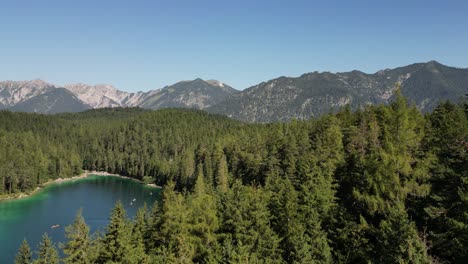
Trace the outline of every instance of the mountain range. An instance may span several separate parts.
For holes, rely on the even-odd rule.
[[[343,73],[317,72],[307,73],[296,78],[282,77],[258,84],[232,96],[224,102],[207,110],[226,115],[233,118],[254,122],[286,121],[293,118],[302,119],[320,115],[327,112],[335,110],[348,104],[354,109],[370,104],[389,103],[392,99],[398,83],[401,83],[401,92],[422,111],[430,111],[442,100],[457,101],[468,92],[468,69],[462,69],[446,66],[434,61],[424,63],[418,63],[398,68],[381,70],[373,74],[368,74],[357,70]]]
[[[51,114],[63,112],[77,112],[89,109],[111,107],[142,107],[152,109],[156,109],[172,107],[204,109],[225,100],[228,96],[238,92],[237,90],[221,82],[214,80],[208,80],[197,79],[190,81],[182,81],[170,86],[167,86],[161,89],[144,92],[130,93],[119,90],[110,85],[105,84],[95,85],[89,85],[81,83],[75,84],[68,84],[61,86],[48,83],[42,80],[22,81],[17,82],[13,81],[8,81],[0,82],[0,109],[6,109],[14,111],[46,113]]]
[[[160,89],[143,92],[130,93],[119,90],[110,85],[67,84],[62,86],[51,84],[41,80],[23,81],[8,81],[0,82],[0,109],[51,114],[63,112],[77,112],[89,109],[109,107],[137,107],[156,109],[172,107],[200,109],[229,116],[233,118],[251,122],[287,121],[293,118],[302,119],[320,115],[347,105],[354,109],[370,104],[388,103],[392,100],[396,87],[396,83],[400,83],[402,93],[420,109],[424,111],[430,111],[442,100],[456,101],[468,94],[468,69],[464,69],[446,66],[435,61],[417,63],[393,69],[385,69],[372,74],[356,71],[334,73],[328,72],[313,72],[304,74],[298,77],[281,77],[261,83],[241,91],[239,91],[220,81],[198,79],[180,82]]]

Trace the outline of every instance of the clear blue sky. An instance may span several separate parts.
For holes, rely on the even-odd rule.
[[[337,72],[357,69],[368,72],[424,61],[435,60],[448,65],[468,68],[468,1],[301,1],[221,0],[213,1],[195,0],[187,1],[169,0],[165,1],[42,0],[1,0],[0,5],[0,80],[23,80],[39,78],[58,84],[81,82],[92,84],[109,83],[122,90],[133,91],[155,89],[178,81],[197,78],[221,80],[238,89],[243,89],[260,82],[281,76],[296,76],[316,70]]]

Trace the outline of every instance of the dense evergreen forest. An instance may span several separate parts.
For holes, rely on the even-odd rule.
[[[127,219],[122,204],[115,205],[105,234],[91,234],[80,212],[66,231],[68,242],[56,246],[45,233],[34,258],[26,241],[20,246],[16,263],[134,263],[462,263],[467,261],[468,239],[468,104],[441,103],[432,113],[423,115],[398,94],[389,106],[368,106],[354,113],[348,108],[316,119],[267,124],[248,124],[199,111],[170,109],[149,112],[137,108],[92,110],[82,113],[51,116],[0,111],[0,194],[11,194],[28,191],[50,179],[77,175],[83,170],[101,170],[155,182],[164,187],[161,201],[140,210],[134,219]],[[63,251],[64,259],[59,260],[58,250]]]

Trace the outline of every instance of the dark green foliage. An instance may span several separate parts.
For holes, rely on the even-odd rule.
[[[314,120],[267,124],[247,124],[198,111],[168,109],[154,112],[137,109],[106,109],[54,116],[0,112],[0,192],[5,194],[31,190],[49,179],[79,174],[81,169],[102,170],[164,185],[162,200],[149,210],[141,209],[133,220],[126,219],[122,204],[116,204],[105,234],[86,243],[87,226],[80,216],[67,230],[68,240],[64,248],[65,262],[178,263],[396,263],[463,262],[467,256],[468,227],[467,170],[467,106],[443,103],[432,113],[424,116],[397,91],[389,106],[370,106],[353,113],[349,108]],[[77,253],[86,251],[87,258],[76,259]]]
[[[144,241],[145,237],[144,237],[147,230],[147,218],[146,214],[147,209],[146,206],[139,209],[135,218],[132,225],[131,229],[130,248],[128,252],[124,258],[123,262],[128,263],[136,263],[140,264],[149,263],[149,257],[147,256]]]
[[[36,264],[57,264],[59,263],[59,259],[58,252],[54,244],[46,233],[42,236],[42,240],[39,244],[37,252],[37,259],[33,262]]]
[[[161,217],[159,220],[159,230],[155,230],[156,234],[152,234],[160,241],[160,247],[156,254],[160,257],[169,258],[173,260],[170,262],[190,263],[195,254],[195,249],[190,240],[190,232],[188,224],[188,219],[189,211],[183,195],[174,191],[174,185],[171,181],[163,191],[163,203]]]
[[[462,258],[467,256],[468,248],[468,160],[467,156],[468,128],[467,110],[459,106],[447,102],[438,106],[433,113],[428,116],[429,124],[428,135],[426,139],[426,147],[436,155],[436,165],[431,167],[432,176],[430,180],[432,184],[431,194],[423,201],[418,204],[423,207],[422,218],[418,221],[421,229],[425,230],[428,234],[428,238],[431,242],[431,250],[434,254],[450,261],[462,262]]]
[[[313,253],[314,248],[316,248],[317,244],[314,245],[305,227],[306,223],[305,219],[300,214],[298,205],[299,201],[298,194],[291,183],[286,177],[285,179],[272,175],[267,182],[266,189],[270,192],[269,207],[271,214],[271,224],[274,231],[281,237],[280,246],[284,260],[289,263],[308,263],[313,262],[316,258]]]
[[[63,251],[66,256],[64,260],[65,263],[79,263],[83,264],[92,263],[88,252],[90,247],[89,227],[86,224],[84,219],[82,215],[82,210],[80,209],[72,225],[66,227],[65,231],[67,239],[67,243],[62,246]]]
[[[220,228],[222,233],[222,243],[225,251],[223,257],[226,261],[235,263],[244,262],[254,262],[260,260],[271,263],[279,263],[281,252],[279,248],[279,244],[280,240],[278,236],[272,229],[270,225],[270,213],[267,206],[268,194],[260,188],[244,186],[238,181],[236,181],[226,195],[226,199],[222,211],[222,224]]]
[[[198,174],[193,194],[188,200],[188,208],[190,208],[188,219],[188,225],[191,238],[191,242],[195,248],[195,252],[194,261],[198,262],[207,261],[215,261],[215,251],[217,247],[217,241],[216,232],[219,227],[219,222],[217,212],[215,196],[208,194],[204,179],[205,177],[201,172]]]
[[[19,249],[15,259],[15,264],[30,264],[32,260],[32,253],[28,243],[27,243],[26,239],[24,239]]]
[[[131,239],[130,234],[131,230],[126,218],[126,214],[122,204],[119,201],[115,206],[113,210],[110,218],[110,222],[106,229],[106,233],[102,240],[102,247],[98,258],[98,262],[102,263],[111,262],[118,263],[123,261],[127,254],[130,250]]]

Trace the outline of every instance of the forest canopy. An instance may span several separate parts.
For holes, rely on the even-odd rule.
[[[81,213],[67,229],[67,242],[61,246],[65,263],[438,263],[467,262],[468,238],[468,163],[466,155],[468,144],[467,104],[442,103],[431,113],[423,114],[398,94],[390,105],[369,106],[354,112],[347,108],[315,119],[266,124],[249,124],[195,110],[167,109],[156,111],[145,111],[137,108],[92,110],[74,114],[46,115],[0,111],[0,194],[7,195],[32,190],[48,180],[80,174],[82,170],[99,170],[152,181],[164,187],[162,201],[140,210],[134,220],[127,219],[121,203],[115,206],[105,233],[92,237]],[[45,234],[35,260],[40,263],[59,261],[56,247]],[[33,256],[25,240],[19,251],[16,263],[29,263]]]

